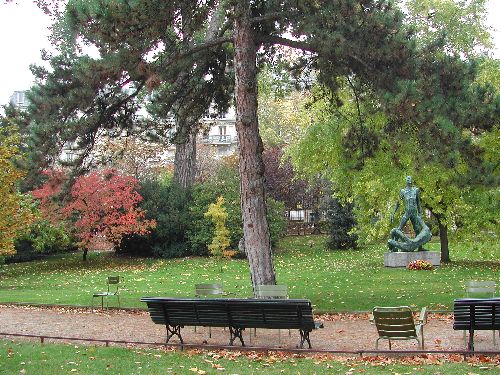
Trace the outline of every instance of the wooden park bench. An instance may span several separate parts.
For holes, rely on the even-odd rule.
[[[146,303],[152,319],[154,323],[165,325],[167,330],[167,344],[173,336],[177,336],[182,344],[184,343],[180,329],[186,326],[229,327],[230,335],[229,346],[238,338],[244,347],[243,331],[247,328],[288,329],[298,329],[300,333],[300,340],[298,347],[302,349],[306,341],[311,349],[309,333],[314,329],[322,328],[324,324],[314,321],[311,303],[309,300],[296,299],[280,300],[245,299],[232,299],[222,298],[206,299],[146,297],[140,299]]]
[[[500,298],[488,298],[484,299],[470,298],[468,299],[456,299],[454,302],[454,317],[453,330],[468,330],[469,332],[468,350],[473,351],[474,349],[474,330],[500,330]]]

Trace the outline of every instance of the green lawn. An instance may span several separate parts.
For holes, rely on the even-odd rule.
[[[45,344],[0,340],[0,374],[30,374],[43,375],[66,374],[179,374],[326,374],[340,373],[345,374],[429,374],[451,375],[493,373],[499,369],[493,358],[471,359],[469,363],[460,361],[460,356],[452,357],[459,362],[432,357],[401,360],[375,357],[359,359],[338,358],[334,360],[321,356],[307,358],[288,354],[283,356],[275,352],[266,357],[256,353],[226,352],[176,352],[152,349],[84,346]]]
[[[325,236],[286,237],[275,252],[275,265],[278,283],[289,284],[291,298],[307,298],[312,301],[317,312],[370,310],[376,305],[404,305],[427,306],[432,309],[449,309],[454,298],[464,296],[463,289],[464,281],[474,279],[499,281],[500,258],[500,244],[494,243],[476,248],[471,245],[450,243],[452,262],[432,271],[409,271],[405,269],[388,269],[383,266],[383,254],[386,250],[385,245],[376,245],[349,251],[326,251],[323,245]],[[218,261],[206,258],[194,258],[169,260],[117,257],[109,253],[92,253],[86,263],[81,260],[81,254],[62,255],[41,261],[0,266],[0,302],[20,302],[79,305],[91,305],[91,293],[104,289],[106,275],[119,275],[123,277],[122,305],[129,307],[146,307],[138,300],[144,296],[161,296],[192,297],[194,293],[194,284],[207,281],[220,282],[236,297],[248,297],[252,295],[247,260]],[[439,250],[439,243],[431,243],[429,249]]]

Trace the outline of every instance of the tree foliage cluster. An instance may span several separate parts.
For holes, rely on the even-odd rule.
[[[357,234],[352,233],[356,225],[356,220],[354,216],[352,203],[346,203],[342,204],[336,199],[331,198],[328,202],[326,212],[326,220],[328,231],[328,237],[326,245],[329,249],[335,250],[352,249],[357,247]]]
[[[17,236],[23,231],[27,230],[30,224],[35,218],[32,202],[29,196],[20,194],[18,190],[18,185],[24,173],[16,166],[16,159],[20,157],[20,138],[15,127],[9,122],[7,118],[2,118],[0,126],[0,256],[10,255],[15,253],[14,243]]]
[[[364,91],[356,80],[346,79],[341,95],[343,106],[337,106],[325,101],[315,103],[315,123],[293,151],[295,165],[310,174],[324,172],[334,184],[336,196],[344,202],[353,202],[357,221],[356,229],[362,243],[385,238],[389,230],[388,215],[391,207],[398,198],[397,193],[404,184],[404,176],[412,175],[416,184],[420,187],[425,208],[431,211],[439,229],[443,260],[449,260],[448,247],[448,231],[452,228],[454,234],[470,238],[486,235],[498,235],[498,222],[494,212],[498,210],[498,157],[491,154],[497,146],[493,140],[498,137],[498,121],[500,113],[500,97],[494,86],[477,81],[479,63],[474,59],[465,60],[459,56],[437,52],[426,46],[415,70],[419,74],[412,80],[399,80],[400,90],[395,94],[387,93],[380,97]],[[478,206],[482,213],[478,216]]]
[[[224,200],[223,196],[220,196],[215,203],[210,204],[207,211],[205,212],[204,216],[208,218],[213,222],[214,228],[214,236],[211,243],[208,245],[208,249],[212,255],[221,258],[226,250],[228,249],[230,243],[229,238],[229,231],[226,226],[226,222],[228,215],[224,206]]]
[[[48,180],[39,188],[32,192],[33,197],[39,200],[40,208],[44,218],[55,228],[65,226],[72,232],[78,241],[76,245],[83,250],[84,260],[88,250],[97,249],[107,243],[109,247],[114,248],[119,246],[124,236],[135,233],[140,234],[145,234],[155,227],[156,221],[145,219],[145,212],[137,206],[142,199],[137,191],[138,181],[133,177],[124,175],[112,169],[106,169],[79,176],[72,185],[68,196],[63,195],[64,183],[67,177],[62,170],[47,172]]]

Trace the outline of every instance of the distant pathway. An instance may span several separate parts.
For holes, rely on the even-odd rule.
[[[113,340],[137,341],[162,343],[165,339],[165,327],[153,323],[146,311],[107,310],[93,310],[61,308],[17,307],[0,305],[0,332]],[[367,314],[335,314],[316,316],[315,318],[324,322],[325,328],[311,332],[311,341],[314,349],[341,350],[363,350],[374,349],[377,336],[375,327],[369,323]],[[425,337],[425,350],[466,350],[461,331],[453,331],[451,316],[431,314],[424,329]],[[251,344],[257,346],[295,348],[300,336],[297,331],[292,331],[290,338],[287,330],[281,330],[281,345],[278,341],[278,330],[257,329],[257,337],[252,337]],[[185,343],[196,344],[227,345],[229,333],[221,328],[212,328],[212,338],[208,337],[207,329],[200,326],[195,334],[193,327],[187,327],[181,330]],[[480,331],[475,338],[475,350],[500,350],[500,339],[497,339],[497,347],[493,347],[492,331]],[[416,342],[407,340],[393,343],[393,349],[408,350],[417,350]],[[387,340],[381,340],[379,348],[383,350],[388,349]],[[244,335],[245,342],[250,345],[248,329]]]

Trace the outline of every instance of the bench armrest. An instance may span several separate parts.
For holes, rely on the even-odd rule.
[[[418,321],[421,324],[426,324],[427,322],[427,307],[423,307],[421,310],[420,315]]]

